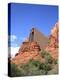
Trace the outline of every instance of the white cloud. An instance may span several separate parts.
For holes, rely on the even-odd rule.
[[[11,35],[10,34],[9,39],[11,39],[12,42],[16,40],[17,39],[16,35]]]
[[[8,48],[12,51],[9,51],[9,54],[11,54],[11,57],[14,57],[17,52],[18,54],[19,47],[10,47]]]

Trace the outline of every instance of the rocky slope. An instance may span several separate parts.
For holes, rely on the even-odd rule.
[[[45,48],[46,51],[50,53],[50,54],[54,59],[58,59],[58,44],[59,46],[58,41],[58,32],[59,28],[58,30],[59,25],[58,21],[51,30],[51,33],[49,37],[49,41],[48,44]]]
[[[12,62],[16,64],[25,63],[26,63],[31,59],[38,60],[43,62],[45,60],[40,56],[39,51],[41,50],[39,45],[35,42],[29,43],[29,41],[24,41],[21,46],[21,47],[18,52],[15,56],[16,57],[12,59]]]
[[[15,58],[13,58],[11,62],[16,64],[25,63],[26,63],[31,59],[39,60],[40,62],[44,62],[44,58],[42,58],[42,57],[39,53],[41,50],[40,46],[38,46],[40,45],[36,43],[38,42],[31,42],[31,44],[27,38],[22,44],[18,52],[17,54],[16,52]],[[45,46],[44,50],[49,53],[52,57],[52,58],[57,59],[58,59],[58,27],[59,23],[56,23],[52,29],[51,28],[51,33],[49,37],[48,44],[49,45]]]

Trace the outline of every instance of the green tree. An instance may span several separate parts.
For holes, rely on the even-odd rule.
[[[20,72],[18,68],[17,69],[17,65],[13,64],[11,64],[11,77],[18,76],[20,76]]]
[[[57,59],[53,59],[53,63],[56,64],[58,63],[58,60]]]

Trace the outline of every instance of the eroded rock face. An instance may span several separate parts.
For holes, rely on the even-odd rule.
[[[49,42],[45,49],[46,51],[50,53],[51,56],[55,59],[59,58],[58,57],[58,32],[59,28],[58,30],[59,23],[57,22],[53,28],[51,29],[51,33],[49,37]]]
[[[44,62],[44,57],[43,59],[39,53],[41,50],[40,46],[36,41],[34,42],[35,41],[29,42],[29,40],[27,39],[22,43],[21,47],[20,47],[18,52],[12,60],[11,62],[16,63],[14,64],[26,63],[31,59],[35,59],[41,61],[39,62]],[[58,59],[58,46],[57,48],[58,44],[58,29],[59,23],[56,23],[54,27],[51,29],[51,33],[49,37],[49,41],[47,46],[45,46],[44,50],[49,53],[52,57],[52,58],[57,59]]]
[[[12,62],[16,64],[25,63],[26,63],[31,59],[36,59],[40,61],[44,61],[44,59],[42,59],[42,58],[39,54],[40,49],[41,51],[39,44],[38,46],[37,42],[30,42],[32,43],[27,42],[23,42],[21,46],[21,47],[18,52],[15,56],[16,57],[12,59]]]
[[[59,26],[59,22],[57,22],[51,30],[51,35],[54,36],[57,40],[58,36],[58,34],[59,28],[58,30]]]
[[[41,50],[39,44],[38,46],[37,42],[32,42],[30,45],[30,51],[35,51],[39,52]]]
[[[54,47],[56,47],[58,43],[58,36],[59,28],[58,30],[59,23],[57,22],[53,28],[52,27],[50,38],[49,36],[50,41],[50,45]]]

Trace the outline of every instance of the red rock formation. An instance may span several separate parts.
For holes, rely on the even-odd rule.
[[[57,40],[58,37],[59,28],[58,30],[59,27],[59,22],[57,22],[51,30],[51,35],[55,37]]]
[[[46,51],[50,53],[51,56],[55,59],[59,58],[58,57],[58,47],[57,49],[58,45],[58,32],[59,28],[58,30],[59,24],[60,23],[56,23],[54,27],[52,28],[51,33],[49,37],[49,42],[45,49]]]
[[[16,64],[25,63],[26,63],[31,59],[35,59],[41,61],[39,62],[44,62],[44,57],[43,59],[39,53],[41,49],[40,48],[39,44],[36,44],[38,43],[33,41],[31,42],[30,43],[28,39],[26,39],[22,44],[18,52],[15,56],[16,57],[12,59],[12,62]],[[59,58],[58,57],[58,47],[57,49],[58,41],[58,28],[59,24],[57,22],[53,28],[52,27],[51,33],[49,37],[49,42],[48,44],[44,49],[55,59]]]
[[[41,62],[42,61],[43,63],[44,59],[40,56],[39,51],[41,50],[39,44],[38,46],[37,42],[33,42],[29,43],[27,40],[27,42],[23,42],[20,49],[19,48],[18,54],[16,54],[15,58],[12,59],[12,62],[16,64],[25,63],[26,63],[31,59],[35,59],[36,61],[36,59],[40,61]]]

